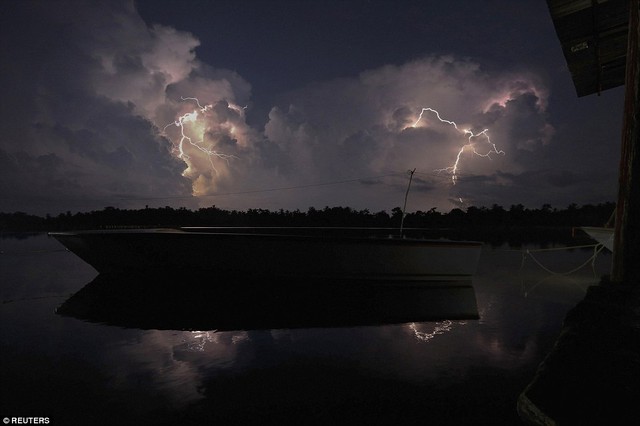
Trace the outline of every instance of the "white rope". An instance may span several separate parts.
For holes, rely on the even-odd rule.
[[[67,252],[70,250],[63,248],[61,249],[45,249],[25,251],[8,251],[0,250],[0,255],[22,255],[41,254],[45,254],[59,252]]]
[[[547,272],[553,275],[569,275],[576,272],[584,267],[591,262],[593,268],[595,274],[595,260],[598,254],[604,249],[604,245],[600,244],[596,244],[597,245],[567,247],[563,248],[526,250],[522,252],[522,260],[520,269],[522,269],[527,256],[528,256],[541,268]],[[560,250],[564,250],[576,248],[583,248],[586,247],[594,247],[594,253],[582,264],[576,268],[566,272],[559,272],[551,270],[545,266],[537,259],[533,256],[532,252],[549,251]]]
[[[41,296],[25,297],[14,299],[5,299],[1,301],[2,305],[11,303],[28,301],[46,299],[64,298],[68,298],[70,295],[68,294],[66,295],[57,295]]]
[[[592,248],[602,245],[600,244],[590,244],[588,245],[571,246],[563,247],[557,247],[541,249],[528,249],[525,251],[532,252],[540,252],[553,251],[568,250],[582,248]]]

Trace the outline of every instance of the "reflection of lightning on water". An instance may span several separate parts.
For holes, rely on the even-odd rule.
[[[445,333],[451,331],[452,326],[453,322],[449,320],[446,320],[441,322],[436,322],[433,331],[429,333],[420,331],[417,330],[416,323],[410,324],[409,328],[413,331],[417,339],[424,341],[428,341],[432,339],[437,335],[440,335]]]
[[[422,109],[417,119],[411,126],[415,128],[422,119],[425,112],[432,112],[440,122],[453,126],[458,131],[467,136],[467,143],[461,147],[457,154],[455,161],[452,166],[446,167],[441,169],[437,169],[436,172],[447,172],[451,174],[452,178],[452,183],[456,185],[458,168],[461,157],[465,149],[469,148],[478,156],[491,159],[491,154],[505,154],[505,152],[497,149],[496,145],[492,143],[488,134],[487,135],[488,129],[485,129],[480,132],[476,133],[468,129],[460,130],[455,122],[441,118],[439,112],[434,109],[428,107]],[[481,138],[489,145],[489,150],[486,152],[479,152],[476,147],[476,139]]]
[[[194,142],[194,140],[185,133],[185,123],[194,123],[198,120],[199,116],[204,114],[214,106],[210,104],[202,106],[197,98],[193,97],[181,97],[182,101],[191,100],[196,102],[198,108],[181,116],[175,121],[166,125],[163,130],[163,133],[170,126],[174,125],[180,129],[181,134],[181,138],[177,145],[178,154],[178,158],[185,160],[189,160],[189,156],[184,149],[184,142],[186,141],[191,145],[203,153],[206,154],[213,170],[217,173],[212,158],[216,157],[227,161],[232,158],[237,158],[236,156],[227,154],[220,153],[216,151],[201,145],[204,141],[204,136],[205,130],[202,131],[202,136],[199,141]]]
[[[188,350],[201,352],[204,351],[205,344],[210,343],[218,343],[218,336],[216,333],[216,329],[212,331],[194,331],[190,332],[190,336],[194,339],[188,342],[187,341]]]
[[[220,335],[215,329],[210,331],[192,331],[188,334],[191,339],[187,343],[187,347],[189,351],[200,352],[204,351],[207,344],[220,344]],[[231,344],[237,344],[249,340],[249,336],[247,332],[239,332],[231,336]]]

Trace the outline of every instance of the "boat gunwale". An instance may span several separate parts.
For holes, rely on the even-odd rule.
[[[130,236],[134,235],[145,236],[153,235],[194,237],[201,236],[215,237],[216,239],[235,238],[258,239],[262,241],[269,240],[277,241],[288,240],[302,242],[344,243],[359,244],[371,244],[436,247],[481,247],[484,243],[477,241],[438,239],[430,239],[395,236],[356,236],[322,235],[286,234],[241,232],[218,232],[186,231],[182,229],[162,228],[154,228],[152,229],[129,229],[107,230],[90,230],[51,232],[47,235],[55,237],[60,236],[113,236],[117,235]],[[221,228],[206,228],[209,229],[243,229],[241,228]],[[244,229],[259,229],[254,227],[247,227]],[[278,228],[282,229],[302,229],[300,228]],[[340,228],[331,228],[332,231]],[[352,230],[356,228],[345,228]],[[368,228],[359,228],[363,230]],[[277,228],[269,228],[272,230]]]

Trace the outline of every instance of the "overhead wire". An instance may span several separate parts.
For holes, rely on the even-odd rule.
[[[407,172],[394,172],[386,174],[323,182],[267,188],[241,190],[239,191],[219,192],[200,195],[186,195],[164,196],[145,196],[135,197],[112,195],[103,199],[93,198],[64,198],[66,202],[76,201],[77,202],[104,202],[108,199],[112,202],[135,201],[171,200],[208,198],[230,196],[263,193],[292,190],[326,186],[338,185],[397,176],[404,176]]]
[[[226,192],[222,192],[192,196],[177,196],[155,197],[124,197],[120,200],[130,200],[134,201],[149,200],[179,199],[200,198],[253,194],[289,190],[302,189],[316,187],[337,185],[349,183],[358,182],[375,179],[379,179],[387,177],[405,175],[405,172],[396,172],[383,175],[372,176],[355,178],[336,181],[323,182],[279,187],[248,190]]]

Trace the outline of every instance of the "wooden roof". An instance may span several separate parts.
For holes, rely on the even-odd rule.
[[[619,86],[624,84],[628,29],[628,0],[547,0],[548,7],[579,98],[585,96]]]

